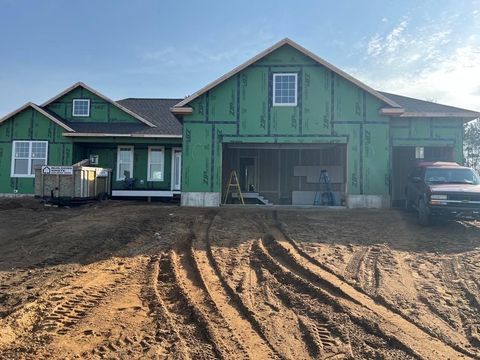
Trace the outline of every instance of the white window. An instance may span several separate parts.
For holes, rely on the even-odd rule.
[[[273,106],[297,106],[297,73],[278,73],[273,75]]]
[[[11,177],[35,177],[35,167],[38,166],[47,164],[48,145],[48,141],[13,141],[12,146],[12,154]]]
[[[424,147],[416,147],[415,150],[415,158],[418,159],[424,159]]]
[[[164,181],[164,147],[148,147],[148,181]]]
[[[134,158],[133,153],[133,146],[118,146],[117,153],[117,181],[122,181],[126,178],[133,178],[133,162]]]
[[[72,110],[72,114],[73,116],[86,117],[90,116],[90,100],[88,99],[74,99],[73,102]]]

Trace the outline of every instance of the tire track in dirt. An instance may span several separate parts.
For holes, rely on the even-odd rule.
[[[47,307],[53,310],[40,314],[41,319],[37,322],[33,328],[33,332],[43,331],[50,333],[55,333],[59,335],[64,335],[74,327],[77,323],[88,315],[92,309],[96,307],[101,301],[115,290],[117,283],[111,283],[105,286],[93,286],[85,288],[74,288],[73,291],[58,292],[53,294],[46,303]]]
[[[115,260],[93,268],[89,271],[81,270],[67,274],[59,279],[55,290],[48,290],[38,299],[26,306],[14,312],[5,320],[4,327],[11,335],[9,342],[5,343],[2,351],[6,354],[13,354],[13,358],[26,352],[32,356],[26,358],[38,358],[48,355],[48,347],[57,342],[63,337],[67,336],[81,323],[91,315],[100,304],[107,302],[127,284],[131,276],[132,271],[118,266]]]
[[[193,247],[193,243],[195,235],[193,231],[186,244],[179,249],[173,252],[176,267],[176,271],[179,282],[188,296],[198,317],[208,332],[209,336],[216,345],[221,356],[226,359],[231,358],[246,359],[249,357],[246,350],[229,324],[222,315],[212,298],[196,262]]]
[[[218,304],[220,309],[225,313],[225,317],[234,320],[230,323],[236,330],[242,339],[246,347],[252,352],[254,359],[284,359],[285,357],[281,355],[281,351],[269,341],[265,327],[261,320],[256,317],[254,311],[230,285],[223,274],[213,254],[210,236],[210,229],[216,217],[216,213],[212,213],[209,220],[206,221],[203,227],[196,236],[194,245],[195,249],[194,253],[199,267],[199,271],[209,281],[205,283],[213,290],[211,292]]]
[[[441,297],[434,286],[428,283],[421,286],[421,290],[415,290],[416,296],[419,302],[423,303],[425,307],[430,312],[422,312],[422,318],[406,313],[397,307],[386,298],[379,293],[381,287],[373,288],[368,284],[376,284],[381,285],[382,275],[380,271],[380,259],[382,259],[382,271],[395,271],[396,268],[405,268],[406,264],[400,259],[393,259],[387,246],[375,245],[380,251],[373,252],[377,259],[374,263],[368,259],[372,252],[370,246],[360,271],[367,270],[365,264],[369,262],[376,265],[378,269],[375,276],[375,271],[366,271],[367,275],[362,274],[363,284],[353,284],[352,286],[358,291],[372,298],[378,304],[399,315],[409,322],[415,325],[429,335],[436,338],[460,352],[474,356],[476,350],[472,349],[470,344],[464,340],[450,320],[432,301]],[[284,224],[279,221],[275,211],[269,217],[271,222],[273,221],[274,227],[280,231],[282,237],[287,240],[292,247],[297,250],[298,255],[318,267],[332,274],[342,281],[349,282],[348,279],[326,267],[315,258],[301,249],[297,243],[288,235]],[[479,333],[480,328],[480,324],[472,329],[473,336]],[[432,324],[427,327],[422,320]],[[264,224],[264,227],[268,233],[268,226]],[[406,279],[411,281],[411,276]],[[431,317],[432,313],[437,317]],[[370,282],[366,281],[370,278]],[[412,285],[414,289],[417,287]]]
[[[156,332],[153,340],[161,345],[163,354],[177,360],[184,360],[188,359],[188,352],[185,340],[181,337],[179,332],[170,313],[168,312],[167,307],[160,294],[158,281],[160,274],[160,260],[162,256],[168,256],[165,254],[151,256],[147,269],[146,282],[142,290],[142,297],[148,305],[149,311],[149,315],[153,317],[156,328]],[[140,344],[145,348],[150,345],[148,338],[144,343]],[[133,342],[129,337],[123,341],[128,344]]]
[[[452,302],[455,298],[448,299],[448,305],[454,306],[457,311],[457,317],[460,321],[462,328],[471,344],[471,345],[480,350],[480,339],[478,335],[478,331],[480,322],[480,318],[479,314],[480,310],[480,302],[476,285],[469,277],[465,278],[462,274],[467,273],[463,262],[458,256],[455,256],[450,259],[442,262],[442,272],[447,283],[448,288],[456,291],[464,301],[457,301],[454,305]]]
[[[172,249],[167,255],[161,257],[159,261],[158,291],[173,321],[174,327],[186,345],[189,359],[205,359],[210,360],[222,358],[220,351],[212,338],[212,335],[206,327],[205,320],[201,318],[192,301],[180,284],[179,280],[177,259],[175,254]]]
[[[351,279],[360,285],[361,281],[360,274],[362,273],[361,268],[366,257],[371,247],[362,247],[354,252],[350,260],[347,264],[345,268],[344,277],[347,279]],[[306,253],[302,251],[302,255]]]
[[[310,280],[291,272],[272,256],[262,240],[255,242],[254,251],[255,255],[274,277],[274,282],[278,282],[276,289],[279,297],[283,300],[284,304],[307,316],[307,318],[314,319],[323,332],[324,339],[319,342],[323,348],[332,349],[334,343],[336,354],[329,354],[324,356],[342,355],[354,357],[350,338],[349,330],[342,330],[337,327],[351,321],[354,327],[357,339],[361,344],[356,346],[356,356],[360,356],[358,352],[363,352],[365,346],[373,352],[375,348],[388,343],[392,352],[399,351],[404,356],[416,357],[413,352],[395,339],[383,333],[360,312],[354,311],[346,307],[328,292],[317,286]],[[333,313],[345,315],[344,319],[330,319]],[[372,354],[362,354],[361,358],[371,358]],[[371,339],[363,340],[372,336],[376,337],[375,342]],[[323,311],[322,307],[327,307]]]
[[[335,275],[318,266],[313,262],[303,257],[285,236],[274,220],[265,226],[270,230],[270,240],[267,235],[266,243],[275,248],[271,254],[276,256],[276,260],[280,260],[286,271],[291,271],[296,275],[315,285],[323,294],[328,293],[333,300],[344,309],[353,314],[367,311],[380,320],[379,329],[388,337],[396,340],[419,357],[429,359],[436,359],[448,356],[452,358],[458,358],[466,355],[474,356],[473,352],[460,348],[454,348],[438,339],[434,338],[416,325],[368,296],[345,282]],[[272,219],[276,220],[275,212]]]
[[[463,274],[467,274],[462,283],[468,300],[470,304],[475,311],[473,318],[468,320],[467,336],[469,336],[470,343],[480,349],[480,321],[479,317],[480,309],[480,282],[478,277],[475,277],[471,274],[475,273],[474,269],[478,270],[480,267],[476,264],[472,263],[471,259],[466,259],[463,257],[457,257],[458,263],[457,273],[459,277]]]
[[[311,358],[329,358],[333,356],[339,356],[343,355],[347,357],[351,355],[351,349],[347,335],[343,334],[321,311],[316,300],[314,306],[305,296],[307,292],[294,290],[293,280],[284,278],[275,265],[273,260],[267,253],[259,241],[256,241],[252,249],[252,260],[255,264],[255,268],[262,286],[270,288],[272,293],[271,298],[274,297],[279,300],[279,307],[288,309],[294,313],[304,342]],[[332,335],[332,330],[336,335]]]
[[[225,290],[212,265],[207,254],[206,244],[209,230],[215,218],[215,214],[211,214],[209,218],[208,215],[201,224],[195,227],[191,243],[189,248],[191,259],[199,278],[201,285],[216,309],[228,324],[230,329],[241,339],[244,354],[247,358],[256,359],[270,359],[275,357],[269,346],[259,334],[255,330],[245,317],[241,315],[241,311],[236,304],[231,302],[229,296]]]

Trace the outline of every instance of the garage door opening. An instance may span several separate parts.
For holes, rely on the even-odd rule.
[[[453,161],[453,147],[424,147],[402,146],[394,146],[392,154],[392,166],[391,185],[392,207],[405,207],[405,189],[407,184],[408,176],[414,168],[416,163],[424,161]]]
[[[237,173],[242,193],[246,203],[273,205],[332,205],[339,206],[345,204],[346,182],[346,145],[342,144],[224,144],[222,162],[222,201],[224,197],[232,170]],[[233,191],[228,197],[227,203],[238,203],[238,193]],[[333,196],[332,201],[325,201],[329,197],[321,195],[326,192],[331,192]],[[321,176],[322,170],[327,178]]]

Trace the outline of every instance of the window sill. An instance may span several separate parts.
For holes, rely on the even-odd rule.
[[[299,105],[295,104],[272,104],[273,107],[296,107]]]
[[[11,174],[11,176],[9,177],[14,178],[35,178],[35,175],[21,175]]]

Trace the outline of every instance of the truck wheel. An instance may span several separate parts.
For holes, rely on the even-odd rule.
[[[422,199],[423,200],[419,200],[418,209],[418,220],[420,225],[426,226],[430,225],[431,221],[431,217],[428,209],[426,205],[424,200]]]

